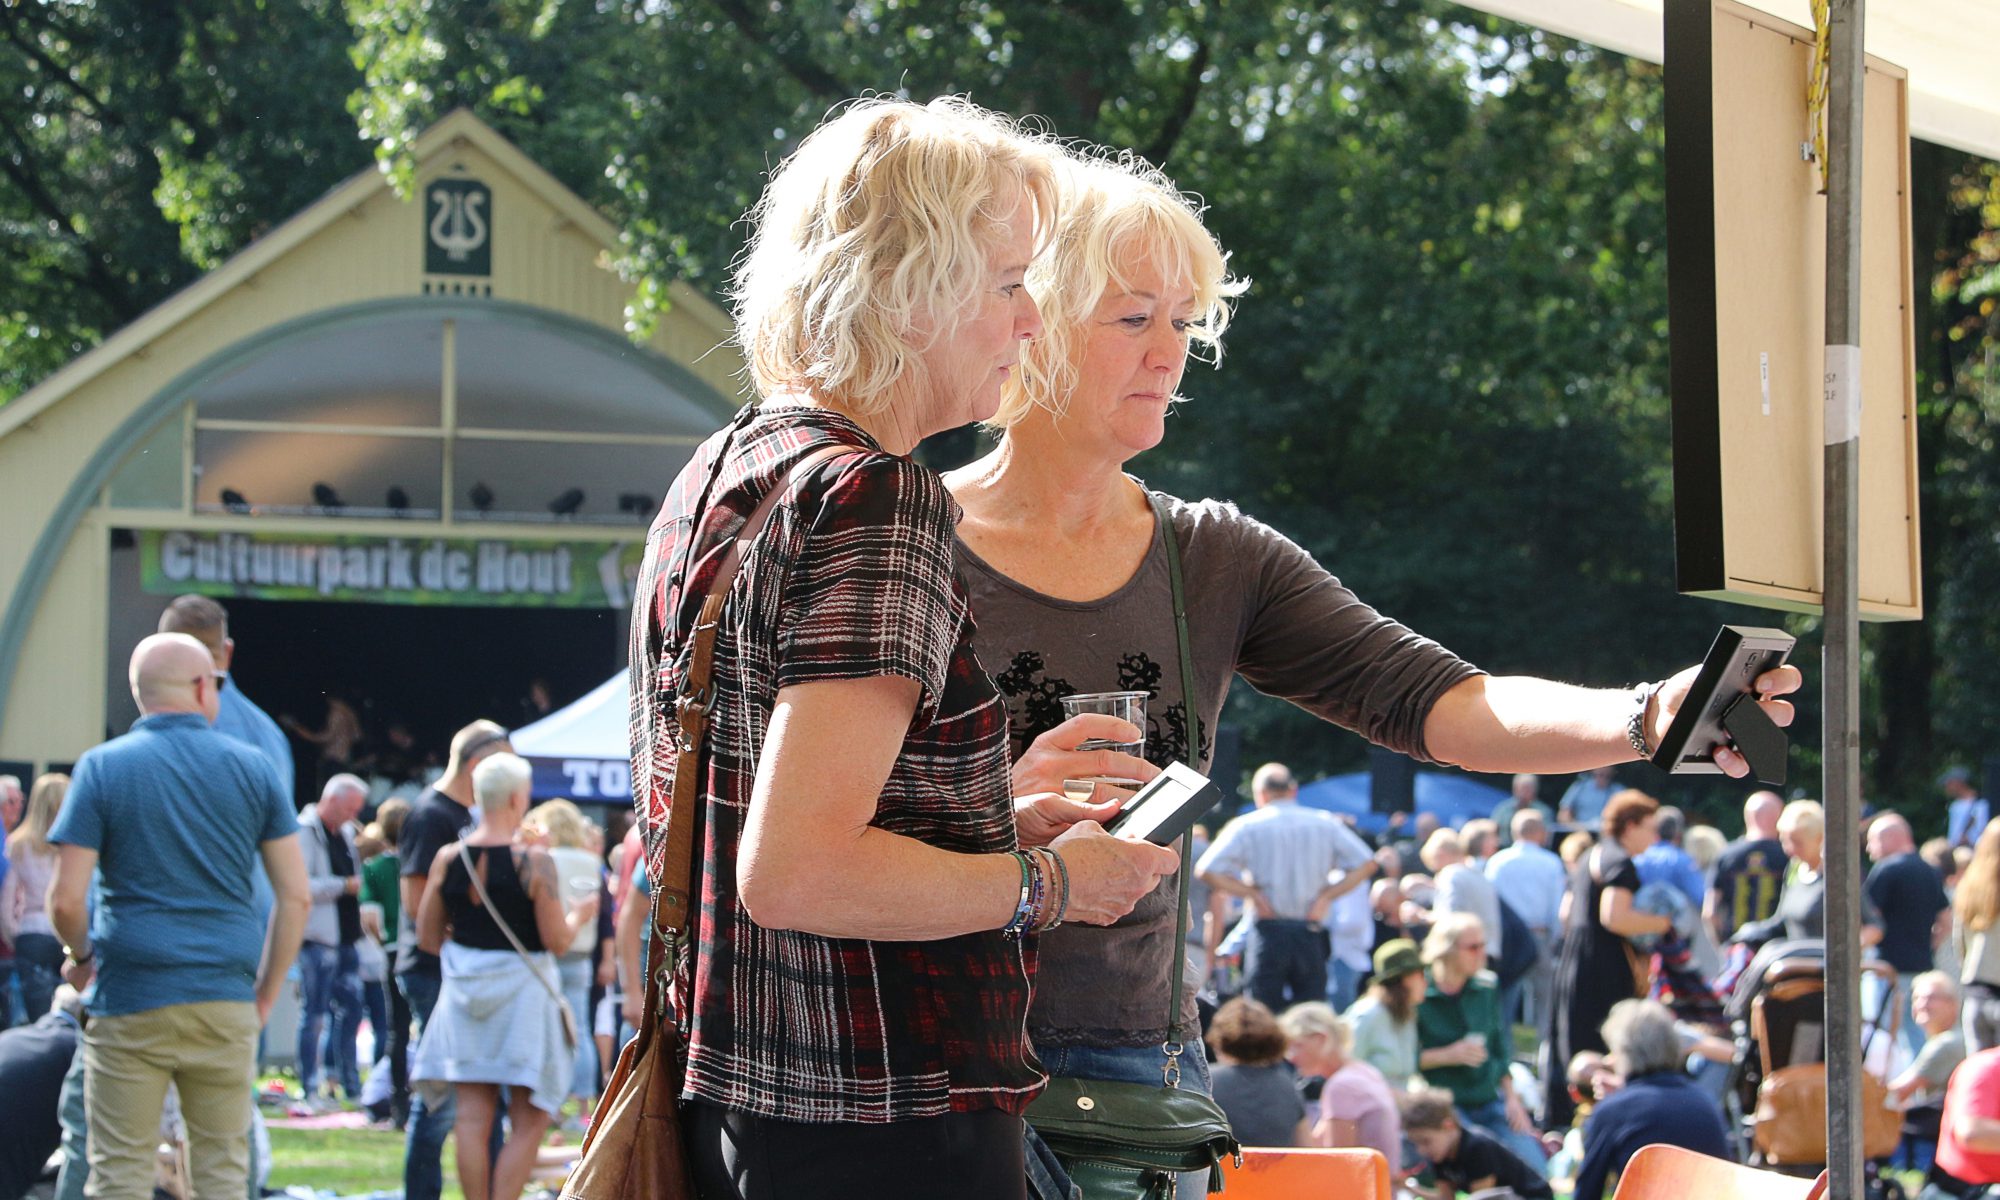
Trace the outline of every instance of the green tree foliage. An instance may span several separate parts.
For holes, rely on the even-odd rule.
[[[1488,667],[1611,685],[1661,675],[1698,655],[1720,620],[1773,624],[1777,618],[1673,594],[1660,69],[1434,0],[1347,0],[1329,6],[1180,0],[856,0],[826,5],[697,0],[222,0],[184,6],[110,0],[0,7],[0,116],[8,128],[0,190],[0,396],[13,394],[374,158],[406,184],[413,137],[453,107],[469,106],[622,226],[635,332],[661,311],[672,279],[717,293],[764,175],[831,106],[860,93],[965,94],[1072,136],[1139,149],[1204,198],[1237,272],[1251,279],[1222,369],[1192,368],[1166,445],[1137,464],[1155,481],[1185,494],[1227,495],[1309,547],[1371,602]],[[1916,801],[1944,755],[1969,753],[2000,720],[2000,687],[1979,650],[2000,649],[1994,509],[1992,332],[2000,210],[1992,166],[1921,148],[1916,192],[1927,325],[1924,391],[1928,622],[1868,634],[1870,772],[1877,794]],[[1359,765],[1361,743],[1263,698],[1240,694],[1231,712],[1251,757],[1285,757],[1307,773]],[[927,450],[944,458],[973,452],[969,433]]]
[[[347,58],[351,35],[340,8],[330,1],[205,0],[196,4],[160,4],[145,0],[0,4],[0,397],[10,397],[127,323],[368,162],[365,149],[332,104],[362,82]]]

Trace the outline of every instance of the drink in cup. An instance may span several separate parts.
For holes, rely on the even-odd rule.
[[[1137,741],[1125,742],[1099,738],[1086,739],[1078,744],[1078,750],[1111,750],[1143,758],[1145,742],[1146,716],[1145,707],[1149,694],[1142,691],[1116,691],[1112,692],[1078,693],[1061,697],[1065,719],[1088,713],[1107,714],[1128,722],[1141,730]],[[1094,776],[1069,782],[1086,785],[1106,784],[1123,789],[1137,789],[1142,781],[1128,777]]]

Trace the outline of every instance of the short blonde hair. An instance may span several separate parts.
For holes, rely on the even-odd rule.
[[[866,417],[925,386],[919,354],[928,345],[951,337],[960,316],[985,282],[994,230],[1024,193],[1041,238],[1054,224],[1053,147],[1015,122],[955,96],[920,104],[884,96],[850,102],[831,115],[779,166],[748,217],[752,230],[730,286],[737,338],[759,396],[807,388]]]
[[[566,799],[556,798],[545,802],[530,809],[523,821],[524,827],[545,832],[552,846],[582,849],[587,848],[588,820],[574,803]]]
[[[1131,287],[1120,268],[1134,261],[1150,262],[1170,284],[1191,287],[1195,303],[1189,341],[1207,349],[1206,362],[1220,362],[1222,336],[1232,314],[1228,302],[1248,288],[1248,282],[1229,275],[1227,255],[1201,221],[1202,205],[1136,154],[1074,148],[1061,159],[1057,173],[1060,212],[1051,247],[1031,265],[1026,281],[1043,318],[1044,333],[1024,348],[1019,371],[1005,385],[1001,404],[988,426],[1003,430],[1018,423],[1037,407],[1061,416],[1076,386],[1080,336],[1097,305],[1111,289]]]
[[[1696,825],[1689,828],[1683,836],[1683,848],[1694,860],[1697,866],[1705,870],[1714,863],[1727,848],[1727,839],[1719,830],[1707,825]]]
[[[1340,1057],[1347,1057],[1352,1047],[1352,1031],[1347,1021],[1323,1001],[1307,1001],[1293,1005],[1278,1017],[1279,1023],[1287,1037],[1295,1041],[1313,1034],[1324,1034]]]
[[[1790,831],[1805,836],[1824,839],[1824,809],[1817,801],[1801,799],[1787,803],[1778,820],[1778,828],[1780,832]]]
[[[472,770],[472,781],[475,798],[482,813],[491,814],[505,811],[514,796],[531,787],[532,769],[526,761],[510,752],[501,751],[486,756]]]

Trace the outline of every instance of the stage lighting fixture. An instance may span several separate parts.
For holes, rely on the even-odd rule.
[[[386,501],[387,505],[397,517],[407,516],[410,505],[410,497],[404,488],[400,486],[392,486],[387,490]]]
[[[315,505],[326,511],[338,511],[344,508],[344,504],[335,489],[325,482],[315,482],[312,486],[311,492]]]
[[[495,493],[481,480],[475,483],[468,493],[468,497],[476,510],[481,513],[487,513],[495,502]]]
[[[561,494],[548,504],[549,511],[556,516],[575,516],[585,501],[585,492],[580,488],[572,487]]]
[[[226,510],[232,513],[241,515],[250,513],[251,509],[250,503],[242,493],[231,488],[222,488],[220,494],[222,503]]]

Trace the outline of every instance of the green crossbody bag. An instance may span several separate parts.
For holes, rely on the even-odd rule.
[[[1192,835],[1181,838],[1178,911],[1162,1085],[1054,1077],[1027,1110],[1026,1119],[1060,1160],[1085,1200],[1169,1200],[1181,1172],[1208,1170],[1208,1193],[1223,1189],[1221,1161],[1229,1157],[1241,1166],[1240,1148],[1225,1113],[1210,1097],[1180,1087],[1179,1057],[1184,1052],[1180,997],[1184,983]],[[1197,706],[1178,544],[1168,512],[1156,494],[1146,490],[1164,539],[1175,620],[1184,701],[1189,714],[1188,765],[1200,769]]]

